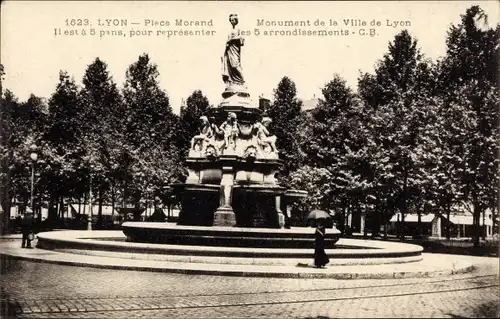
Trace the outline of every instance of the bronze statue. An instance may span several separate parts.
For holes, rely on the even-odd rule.
[[[229,86],[234,83],[234,84],[243,85],[245,81],[244,80],[241,64],[241,48],[244,44],[244,38],[242,37],[240,29],[235,27],[238,23],[238,14],[232,14],[229,16],[229,20],[233,27],[228,37],[226,44],[224,53],[222,59],[222,77],[227,86]]]

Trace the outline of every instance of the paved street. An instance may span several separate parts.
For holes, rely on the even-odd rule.
[[[98,269],[10,260],[3,261],[3,272],[0,281],[3,311],[20,318],[108,318],[159,317],[219,318],[291,317],[308,318],[370,317],[494,317],[497,312],[499,282],[497,260],[489,258],[477,258],[479,268],[471,273],[440,278],[376,280],[292,279],[209,276],[186,275],[118,270]]]

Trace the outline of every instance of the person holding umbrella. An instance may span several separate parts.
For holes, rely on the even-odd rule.
[[[322,268],[329,263],[329,258],[326,254],[325,249],[325,233],[326,235],[325,226],[326,222],[331,216],[327,212],[320,210],[313,210],[309,215],[308,219],[314,219],[316,223],[315,240],[314,263],[314,267],[318,268]]]

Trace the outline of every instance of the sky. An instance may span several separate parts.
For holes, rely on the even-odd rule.
[[[204,2],[144,1],[2,1],[0,58],[6,73],[2,86],[12,91],[23,102],[31,93],[48,99],[56,87],[60,70],[66,70],[80,86],[86,68],[98,57],[106,63],[114,82],[121,88],[125,80],[126,69],[145,52],[158,67],[160,87],[167,92],[174,112],[178,113],[182,99],[186,99],[194,90],[200,89],[214,105],[220,104],[225,86],[222,81],[220,60],[231,26],[228,20],[229,13],[237,13],[239,17],[239,28],[247,34],[242,52],[242,67],[248,90],[255,104],[261,95],[271,99],[274,90],[283,76],[287,76],[295,82],[299,98],[305,100],[321,96],[321,90],[337,73],[355,90],[360,72],[373,72],[375,63],[387,52],[388,45],[401,30],[406,29],[417,39],[422,53],[434,60],[444,56],[446,35],[451,25],[460,23],[460,16],[472,5],[478,4],[486,11],[491,27],[499,22],[499,5],[497,1],[326,1],[310,2],[208,1]],[[179,31],[201,31],[206,35],[178,35]],[[175,22],[193,21],[193,25],[177,26]],[[311,35],[322,30],[332,33],[326,36]],[[295,26],[279,26],[280,21],[287,21]],[[282,34],[296,30],[310,34]],[[196,26],[197,21],[203,21],[208,25]],[[79,34],[63,35],[65,31]],[[88,34],[92,28],[96,35]],[[86,29],[87,35],[80,35]]]

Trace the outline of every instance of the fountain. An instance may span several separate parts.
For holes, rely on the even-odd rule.
[[[199,134],[193,135],[187,160],[189,175],[184,183],[171,186],[183,205],[178,223],[154,222],[124,222],[121,231],[59,231],[38,234],[37,248],[64,252],[44,260],[75,264],[72,254],[89,257],[84,263],[91,266],[203,274],[220,274],[246,276],[361,278],[390,278],[462,272],[472,269],[468,264],[457,266],[454,262],[446,264],[447,259],[437,260],[446,267],[437,267],[433,261],[435,256],[423,260],[422,247],[412,244],[345,238],[339,240],[340,232],[334,227],[326,231],[325,248],[333,267],[331,271],[309,268],[313,256],[314,232],[306,227],[286,227],[288,206],[296,199],[307,195],[305,191],[287,189],[276,182],[275,175],[281,164],[275,136],[270,136],[268,128],[273,119],[263,115],[258,107],[253,105],[244,82],[240,61],[241,46],[244,42],[236,28],[237,17],[231,14],[230,21],[233,26],[222,61],[222,74],[226,87],[222,95],[223,101],[201,117]],[[102,257],[97,262],[93,256]]]
[[[271,135],[269,131],[272,119],[264,115],[258,105],[254,104],[246,87],[241,64],[241,50],[245,41],[237,27],[238,17],[233,14],[229,19],[233,27],[226,42],[224,54],[221,59],[222,77],[226,87],[222,94],[222,101],[218,106],[210,108],[200,119],[199,133],[192,137],[189,151],[186,161],[189,174],[185,183],[170,185],[182,204],[177,227],[161,225],[154,223],[125,223],[122,227],[130,241],[143,242],[207,244],[207,240],[200,240],[210,234],[211,239],[218,238],[212,244],[259,246],[283,245],[277,238],[295,238],[294,246],[299,242],[298,237],[303,237],[309,246],[312,239],[311,231],[307,229],[284,232],[278,230],[288,227],[289,216],[285,216],[291,203],[299,198],[307,195],[306,191],[287,189],[279,185],[275,177],[277,171],[282,164],[276,144],[276,136]],[[335,229],[329,233],[328,240],[333,243],[339,239],[339,232]],[[185,228],[189,236],[181,230],[183,226],[197,226],[197,228]],[[251,232],[246,231],[243,237],[241,228],[253,228]]]

